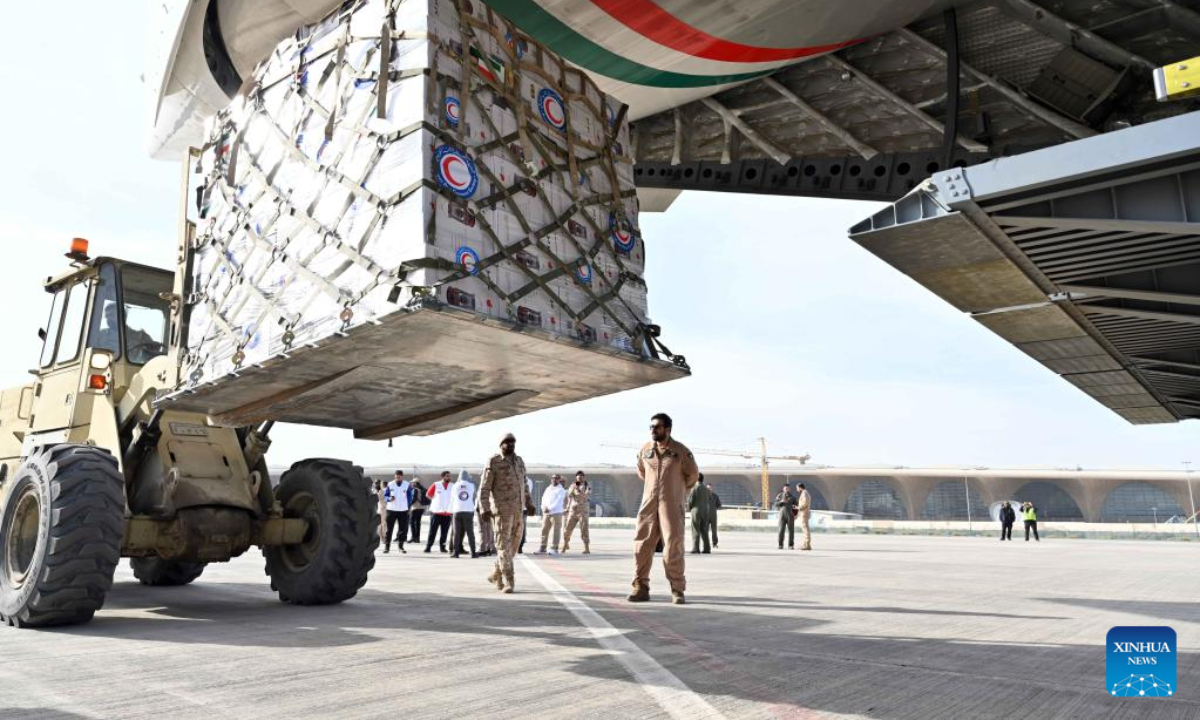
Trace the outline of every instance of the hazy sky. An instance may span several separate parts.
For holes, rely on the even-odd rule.
[[[644,439],[649,414],[662,410],[675,416],[677,437],[696,448],[753,449],[760,434],[781,454],[812,453],[815,463],[858,464],[1180,468],[1181,460],[1199,459],[1196,423],[1134,427],[846,239],[845,229],[878,207],[865,203],[693,193],[684,195],[666,215],[644,215],[640,223],[647,241],[651,312],[670,348],[687,356],[696,373],[689,379],[429,438],[398,439],[394,445],[354,441],[348,431],[295,427],[278,429],[270,461],[276,466],[309,456],[345,457],[370,465],[483,460],[508,429],[520,437],[519,451],[532,463],[632,462],[632,451],[601,448],[602,442],[631,443]],[[40,350],[36,332],[49,310],[41,279],[65,268],[64,252],[72,235],[89,237],[95,252],[167,267],[171,261],[178,217],[178,165],[148,160],[143,150],[146,113],[141,84],[145,13],[141,2],[103,3],[25,3],[8,9],[10,27],[0,57],[0,79],[8,98],[0,123],[5,144],[0,182],[0,246],[8,252],[0,267],[5,312],[0,313],[0,379],[6,386],[25,382]]]

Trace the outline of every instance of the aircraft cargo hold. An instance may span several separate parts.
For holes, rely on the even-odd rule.
[[[203,179],[195,195],[200,221],[187,243],[184,298],[188,318],[180,388],[160,399],[167,405],[206,412],[220,423],[244,425],[265,419],[352,428],[358,437],[377,438],[442,431],[685,376],[687,365],[664,348],[648,318],[644,272],[645,250],[639,230],[625,107],[602,94],[590,80],[478,2],[443,0],[371,0],[348,5],[280,44],[218,118],[196,168]]]

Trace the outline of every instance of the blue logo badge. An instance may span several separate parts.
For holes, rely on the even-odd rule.
[[[445,102],[445,115],[447,120],[451,127],[457,128],[460,122],[461,108],[460,101],[455,97],[451,96],[447,96]]]
[[[459,263],[470,275],[477,275],[479,271],[478,265],[479,261],[479,255],[474,249],[468,246],[460,246],[456,252],[456,256]]]
[[[1177,644],[1176,633],[1172,628],[1164,626],[1117,626],[1108,631],[1106,642],[1106,675],[1107,689],[1110,695],[1120,697],[1170,697],[1176,692]]]
[[[635,248],[635,234],[628,221],[623,218],[619,218],[615,213],[610,213],[609,223],[611,236],[618,251],[623,254],[627,255]]]
[[[477,189],[478,183],[478,176],[473,160],[465,154],[448,145],[442,145],[435,150],[435,166],[439,183],[460,197],[467,198],[471,197]]]
[[[564,131],[566,127],[566,111],[561,97],[554,90],[546,88],[540,91],[538,98],[538,104],[541,116],[546,123],[557,130]]]

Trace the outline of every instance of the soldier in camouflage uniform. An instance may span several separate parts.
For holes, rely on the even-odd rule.
[[[574,529],[578,525],[580,529],[580,535],[584,546],[583,554],[590,554],[589,518],[590,514],[590,489],[584,471],[578,471],[575,476],[575,482],[569,491],[568,498],[567,520],[562,552],[567,552]]]
[[[503,438],[500,445],[501,452],[490,459],[484,471],[479,491],[479,503],[482,510],[482,519],[493,524],[494,537],[498,555],[495,567],[488,580],[504,593],[515,592],[513,558],[521,541],[524,527],[524,516],[534,514],[535,508],[526,488],[525,478],[526,472],[523,460],[515,454],[516,438],[510,433]]]

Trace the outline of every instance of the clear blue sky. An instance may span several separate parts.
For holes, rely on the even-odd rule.
[[[355,442],[345,430],[282,428],[270,460],[276,465],[313,455],[342,456],[370,465],[483,460],[504,430],[518,433],[521,453],[532,463],[632,462],[631,451],[602,449],[600,443],[642,441],[650,413],[662,410],[675,416],[677,437],[694,446],[753,449],[753,439],[764,434],[778,453],[811,452],[817,462],[836,464],[1139,467],[1179,468],[1181,460],[1196,459],[1197,424],[1133,427],[849,241],[844,229],[876,209],[872,204],[694,193],[681,198],[667,214],[643,216],[653,319],[664,327],[667,346],[686,355],[696,371],[691,379],[438,436],[397,440],[396,444]],[[39,281],[64,267],[63,254],[72,235],[90,237],[96,252],[168,267],[175,241],[179,194],[177,165],[148,160],[143,150],[146,112],[140,80],[147,16],[142,3],[24,3],[8,9],[10,27],[0,58],[0,78],[8,99],[0,124],[6,142],[0,184],[0,279],[6,311],[1,314],[0,378],[6,386],[25,382],[39,350],[36,334],[49,305]]]

